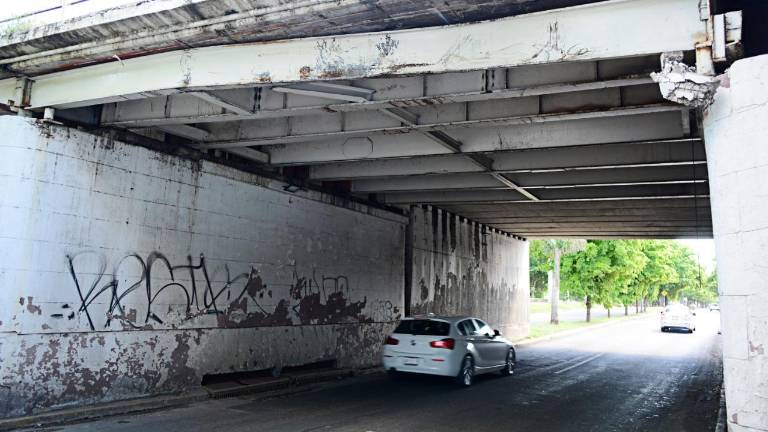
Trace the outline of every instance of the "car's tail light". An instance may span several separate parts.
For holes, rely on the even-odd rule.
[[[434,341],[430,342],[430,346],[433,348],[442,348],[446,349],[453,350],[455,346],[455,340],[451,338],[447,338],[442,340]]]
[[[397,345],[399,344],[399,340],[390,336],[388,337],[387,338],[385,344],[388,345]]]

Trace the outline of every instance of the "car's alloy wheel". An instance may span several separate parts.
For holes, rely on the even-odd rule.
[[[457,377],[457,381],[461,386],[468,387],[472,385],[474,377],[474,364],[473,360],[471,356],[467,356],[463,359],[461,368]]]
[[[505,367],[501,370],[501,374],[506,376],[513,375],[516,363],[516,354],[514,348],[510,347],[510,348],[507,354]]]

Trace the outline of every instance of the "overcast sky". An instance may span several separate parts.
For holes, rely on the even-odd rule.
[[[714,268],[715,258],[715,250],[714,241],[711,239],[687,239],[678,241],[690,247],[693,251],[697,253],[701,265],[711,272]]]

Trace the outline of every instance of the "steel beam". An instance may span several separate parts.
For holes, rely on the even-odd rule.
[[[709,189],[707,184],[686,184],[647,185],[606,187],[589,187],[573,189],[549,189],[536,191],[538,198],[542,201],[582,201],[639,199],[673,197],[708,197]],[[469,203],[495,202],[499,203],[520,201],[525,199],[519,193],[509,190],[483,190],[479,191],[452,191],[406,192],[382,194],[383,201],[390,204],[427,204],[458,203],[462,202]]]
[[[308,102],[296,106],[264,108],[254,111],[238,111],[236,107],[228,107],[220,101],[210,99],[209,102],[224,107],[233,112],[218,113],[198,112],[194,114],[166,113],[164,109],[166,104],[158,104],[141,107],[140,114],[131,115],[131,110],[127,106],[135,103],[130,101],[116,102],[121,108],[125,104],[127,109],[119,109],[119,119],[110,119],[103,124],[115,126],[134,127],[144,127],[168,124],[201,123],[211,123],[313,115],[335,112],[379,111],[405,123],[417,123],[415,116],[410,114],[406,117],[399,115],[398,109],[413,107],[510,99],[551,95],[598,90],[622,87],[627,88],[645,85],[653,83],[652,79],[645,77],[586,82],[531,85],[520,88],[499,89],[489,93],[485,91],[453,92],[440,92],[422,97],[423,85],[419,87],[420,92],[411,97],[385,97],[378,99],[373,94],[374,100],[362,102],[321,104]],[[262,99],[270,99],[273,88],[261,87]],[[179,95],[169,95],[166,102],[173,106]],[[205,99],[210,92],[191,92],[182,94],[196,94]]]
[[[470,24],[389,32],[356,34],[282,41],[189,49],[106,63],[37,77],[32,89],[32,106],[39,107],[97,103],[137,94],[157,93],[171,89],[208,89],[218,87],[262,84],[266,82],[289,83],[311,80],[346,79],[388,75],[407,75],[456,71],[641,55],[680,50],[691,50],[706,32],[705,22],[700,19],[698,10],[699,0],[611,0],[587,5]]]
[[[493,161],[492,165],[493,171],[512,174],[534,171],[561,171],[599,169],[623,169],[631,167],[642,167],[706,164],[706,159],[703,142],[698,138],[692,138],[657,142],[647,142],[610,144],[489,153],[484,154]],[[451,155],[417,157],[405,159],[390,159],[314,165],[310,167],[310,178],[317,180],[342,180],[421,175],[431,174],[479,172],[480,168],[462,157]]]
[[[439,133],[445,130],[508,126],[522,126],[582,120],[615,118],[620,117],[662,113],[678,113],[685,109],[677,105],[661,104],[655,104],[648,106],[625,107],[610,110],[566,113],[514,116],[505,116],[487,119],[448,121],[444,121],[420,124],[402,124],[398,126],[382,126],[363,129],[344,130],[284,135],[258,138],[216,141],[209,141],[201,144],[202,148],[219,149],[286,144],[364,136],[402,134],[410,132],[417,132],[427,135],[439,144],[452,150],[459,146],[455,138],[447,138]]]
[[[212,104],[219,106],[235,114],[246,116],[252,115],[253,111],[247,107],[240,104],[223,96],[212,92],[199,91],[195,92],[190,92],[184,93],[194,96]]]
[[[700,197],[696,200],[692,197],[671,197],[669,198],[652,198],[640,199],[561,202],[545,202],[533,203],[524,201],[507,203],[478,203],[469,205],[460,203],[453,204],[447,203],[441,204],[440,207],[457,214],[472,216],[479,214],[509,215],[522,214],[537,214],[543,216],[554,213],[567,215],[571,212],[591,211],[604,213],[608,215],[613,214],[624,214],[621,212],[654,209],[672,210],[681,209],[690,209],[709,210],[710,204],[708,197]]]
[[[638,115],[631,115],[632,110],[617,110],[613,114],[620,112],[628,115],[608,117],[598,116],[587,118],[539,123],[527,123],[511,126],[489,122],[472,124],[479,127],[458,127],[462,122],[454,122],[441,126],[451,130],[451,136],[462,144],[461,149],[463,153],[490,152],[555,147],[563,147],[621,142],[676,139],[686,137],[682,125],[682,117],[679,110]],[[419,133],[370,135],[363,141],[352,141],[359,139],[330,139],[287,145],[270,146],[266,149],[271,155],[273,163],[279,165],[302,165],[326,162],[380,159],[446,154],[450,151]],[[551,160],[552,165],[558,161]]]
[[[615,169],[595,169],[589,170],[523,173],[512,175],[507,174],[509,180],[519,186],[528,189],[563,187],[587,187],[600,184],[625,184],[634,183],[638,184],[704,181],[707,179],[707,165],[699,164],[697,165],[686,165]],[[357,180],[352,182],[352,191],[365,193],[418,190],[499,189],[500,185],[495,181],[490,173],[456,173],[419,176],[396,177],[384,179]]]

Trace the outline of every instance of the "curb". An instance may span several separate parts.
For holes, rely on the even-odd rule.
[[[60,410],[29,416],[0,420],[0,431],[4,431],[27,427],[40,427],[54,425],[123,414],[144,412],[179,406],[208,399],[208,393],[200,389],[183,394],[170,396],[159,396],[115,402],[78,408]]]
[[[720,406],[718,411],[717,424],[716,422],[715,432],[726,432],[727,428],[726,419],[726,410],[725,391],[724,386],[721,389],[720,402]]]
[[[516,347],[528,345],[550,340],[558,339],[590,330],[619,324],[623,322],[638,320],[638,319],[651,317],[652,315],[645,313],[640,313],[630,317],[622,317],[621,319],[598,324],[590,325],[580,328],[559,332],[549,335],[531,339],[524,339],[517,341],[513,341],[513,343]]]
[[[52,426],[106,417],[153,411],[186,405],[190,403],[257,393],[261,393],[266,397],[291,394],[301,390],[305,385],[357,376],[364,376],[383,372],[383,368],[377,367],[360,369],[348,369],[326,370],[313,373],[300,373],[270,380],[266,382],[242,385],[236,387],[215,389],[202,388],[176,395],[155,396],[137,399],[132,399],[90,406],[53,411],[29,416],[6,419],[0,419],[0,431],[6,431],[23,428]]]

